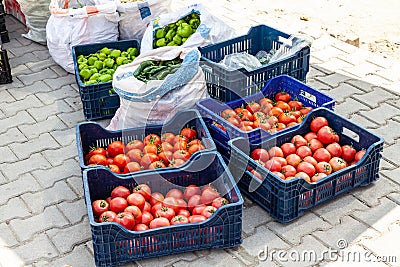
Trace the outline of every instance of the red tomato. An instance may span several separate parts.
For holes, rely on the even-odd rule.
[[[288,104],[288,103],[282,101],[278,101],[277,103],[276,101],[275,107],[280,108],[285,114],[285,112],[289,112],[291,108],[290,107]]]
[[[291,111],[292,115],[296,118],[296,122],[294,123],[297,123],[297,119],[302,116],[302,113],[299,111]]]
[[[231,117],[227,119],[228,122],[233,125],[237,127],[241,126],[240,125],[240,119],[233,117]]]
[[[142,218],[141,220],[142,224],[149,225],[152,220],[154,219],[153,215],[149,212],[147,211],[143,211],[142,214]]]
[[[286,157],[287,164],[292,165],[292,166],[297,167],[299,163],[300,163],[302,159],[296,154],[291,154]]]
[[[124,169],[124,168],[129,161],[130,163],[130,158],[124,154],[119,154],[115,156],[113,160],[114,164],[118,166],[122,172]]]
[[[89,166],[90,164],[101,165],[106,166],[107,162],[107,160],[106,156],[105,156],[101,154],[96,154],[92,155],[89,159]]]
[[[260,111],[257,111],[259,112],[255,112],[253,115],[254,117],[254,121],[263,121],[267,119],[267,115],[265,115],[269,112],[265,113],[264,113]]]
[[[148,225],[141,223],[137,224],[136,224],[133,229],[135,231],[144,231],[149,229]]]
[[[280,123],[280,122],[276,124],[276,130],[278,131],[282,130],[286,128],[286,125],[284,123]]]
[[[212,207],[213,206],[218,209],[222,206],[229,204],[229,202],[226,198],[222,197],[217,197],[219,198],[214,199],[212,203]]]
[[[254,121],[254,117],[252,113],[248,110],[247,109],[243,109],[239,112],[237,112],[238,117],[243,121]]]
[[[297,148],[296,153],[299,157],[303,159],[307,156],[311,156],[312,154],[312,150],[307,146],[301,146]]]
[[[275,171],[271,173],[273,173],[274,174],[280,178],[280,179],[285,180],[285,178],[284,174],[281,173],[283,172],[279,172]]]
[[[366,152],[366,150],[361,150],[356,153],[354,158],[355,162],[356,162],[360,161]]]
[[[172,133],[165,133],[161,135],[161,141],[163,142],[167,142],[171,144],[172,145],[174,145],[175,141],[175,135]]]
[[[162,202],[164,199],[164,195],[159,192],[153,192],[151,195],[150,199],[148,200],[151,206],[153,206],[157,203]]]
[[[178,201],[173,197],[171,196],[167,196],[169,197],[165,197],[165,198],[162,203],[163,203],[163,206],[173,209],[176,212],[180,209]]]
[[[308,182],[311,182],[311,180],[308,174],[304,172],[299,172],[294,176],[297,177],[302,178]],[[289,180],[288,178],[287,180]]]
[[[151,197],[151,191],[150,187],[146,184],[140,184],[133,188],[132,193],[138,193],[142,195],[145,199],[148,202]]]
[[[130,195],[130,190],[127,188],[123,186],[118,186],[114,188],[111,193],[111,198],[119,197],[126,198]]]
[[[275,146],[271,148],[270,148],[268,152],[270,158],[275,157],[283,157],[284,155],[284,154],[281,148],[276,146]]]
[[[170,226],[170,224],[169,220],[163,217],[159,217],[161,218],[156,218],[150,222],[149,227],[150,225],[150,229],[158,228],[163,227]]]
[[[180,150],[187,150],[188,146],[188,144],[186,140],[179,140],[174,144],[173,151],[174,152]]]
[[[293,123],[297,121],[297,119],[293,114],[288,112],[283,112],[285,113],[280,114],[278,118],[280,122],[287,125],[291,123]]]
[[[226,110],[222,111],[221,116],[222,118],[227,119],[231,117],[236,117],[237,115],[235,111],[231,109],[224,109]]]
[[[109,210],[109,203],[106,202],[108,201],[102,200],[97,200],[93,202],[92,205],[93,212],[96,217],[101,215],[104,212],[108,210]]]
[[[324,126],[328,126],[328,120],[324,117],[316,117],[311,121],[310,126],[311,131],[316,133]]]
[[[280,117],[278,116],[283,113],[283,110],[280,108],[275,106],[275,107],[272,108],[268,114],[270,116],[275,116],[276,118]]]
[[[303,158],[303,161],[306,162],[311,163],[315,168],[317,164],[318,163],[316,159],[314,157],[310,156],[305,156],[307,157]]]
[[[136,172],[141,170],[141,167],[139,163],[137,162],[128,162],[126,166],[124,168],[124,173]]]
[[[194,195],[200,195],[201,193],[201,192],[200,188],[196,185],[188,185],[185,189],[183,196],[183,198],[187,201]]]
[[[346,162],[341,158],[337,157],[333,157],[329,162],[329,163],[332,167],[332,170],[335,172],[347,167],[348,166]]]
[[[304,134],[304,138],[309,142],[313,139],[317,139],[317,134],[314,132],[308,132],[305,136]]]
[[[151,207],[150,203],[146,201],[143,209],[142,212],[146,211],[150,212],[151,211]]]
[[[180,198],[176,199],[176,200],[178,204],[179,209],[187,209],[187,204],[185,200],[181,198]]]
[[[113,164],[110,164],[106,166],[111,170],[109,171],[111,171],[115,173],[119,173],[117,174],[121,173],[120,169],[117,165]]]
[[[169,166],[171,167],[175,167],[183,165],[186,161],[185,161],[181,159],[172,159],[170,162]]]
[[[315,168],[311,163],[307,162],[301,162],[297,167],[297,172],[302,172],[306,173],[309,177],[312,177],[316,172]]]
[[[106,165],[110,165],[113,164],[113,158],[107,158],[106,161]]]
[[[166,195],[166,197],[172,197],[176,199],[183,199],[183,194],[181,190],[175,188],[170,190],[169,190]]]
[[[114,212],[109,210],[110,211],[106,211],[101,214],[100,213],[99,220],[101,222],[112,222],[116,219],[114,218],[118,215]]]
[[[246,107],[247,110],[252,113],[258,112],[261,108],[261,105],[259,103],[255,102],[250,102]]]
[[[260,180],[262,180],[262,178],[261,174],[256,171],[254,169],[250,171],[254,176]]]
[[[190,141],[196,138],[197,138],[197,134],[196,130],[195,130],[192,128],[185,127],[187,128],[183,128],[180,133],[183,137],[184,136]]]
[[[332,169],[331,165],[327,162],[321,161],[323,162],[318,162],[317,166],[314,168],[316,168],[316,172],[319,173],[324,173],[328,175],[332,173]]]
[[[343,147],[342,145],[342,155],[341,155],[343,159],[347,162],[351,162],[353,161],[355,157],[356,151],[352,146],[348,145],[344,145]]]
[[[143,150],[144,146],[143,142],[139,140],[133,140],[129,142],[126,145],[125,150],[128,151],[133,150],[131,149],[136,149]]]
[[[260,120],[262,119],[254,121],[254,125],[253,123],[254,128],[259,128],[264,130],[267,131],[271,129],[271,125],[269,124],[267,120],[264,119]]]
[[[112,198],[110,197],[112,196],[110,196],[106,198],[106,202],[110,204]]]
[[[207,218],[202,215],[193,215],[188,218],[189,222],[189,223],[193,223],[205,221]]]
[[[269,160],[269,154],[266,149],[260,148],[256,148],[258,149],[254,149],[251,154],[251,158],[255,160],[259,160],[263,162],[267,162],[265,161]]]
[[[202,215],[207,218],[210,218],[217,210],[218,209],[213,206],[206,206],[203,210],[201,214]]]
[[[143,210],[145,203],[146,200],[145,199],[143,195],[139,193],[136,193],[134,192],[127,197],[127,201],[129,205],[133,206],[137,206],[140,210]]]
[[[282,147],[280,147],[283,153],[284,157],[286,157],[291,154],[294,154],[296,152],[296,148],[294,144],[292,143],[285,143],[280,146]]]
[[[319,148],[314,152],[313,157],[319,162],[329,162],[331,158],[331,155],[327,149],[323,148]]]
[[[140,165],[143,166],[144,169],[147,169],[151,163],[159,160],[159,157],[155,154],[150,153],[146,154],[142,157],[140,161]]]
[[[175,215],[175,213],[174,209],[164,206],[157,210],[156,213],[155,218],[163,217],[169,220],[167,221],[170,221]]]
[[[197,195],[197,194],[190,197],[190,199],[188,201],[188,208],[191,212],[193,209],[193,208],[197,206],[202,204],[201,199],[201,195]]]
[[[195,139],[193,140],[188,143],[188,147],[189,147],[195,144],[200,145],[202,145],[201,140],[197,139]]]
[[[282,167],[279,161],[275,160],[271,160],[271,159],[266,162],[265,161],[264,167],[271,171],[272,172],[276,171],[279,172],[280,172]]]
[[[308,145],[313,153],[317,150],[317,149],[322,148],[324,147],[322,143],[317,139],[312,139],[310,140]]]
[[[176,135],[174,139],[174,145],[178,142],[185,141],[187,145],[188,141],[187,138],[181,135]]]
[[[159,202],[157,203],[151,207],[151,212],[153,215],[153,216],[157,217],[157,211],[161,209],[163,207],[163,203],[161,202]]]
[[[275,96],[275,100],[278,101],[289,102],[291,98],[289,93],[283,91],[278,93]]]
[[[267,98],[263,98],[259,100],[259,104],[262,106],[267,106],[265,105],[271,104],[272,106],[273,102],[271,99]]]
[[[202,193],[207,189],[216,190],[214,191],[218,190],[211,184],[208,184],[204,186],[201,188],[201,193]]]
[[[292,142],[296,147],[297,148],[301,146],[307,146],[308,142],[307,141],[303,136],[299,135],[295,135],[291,140],[291,144]]]
[[[269,159],[275,161],[279,162],[279,163],[281,166],[282,167],[287,165],[287,160],[285,158],[281,157],[273,157]]]
[[[192,211],[192,215],[202,215],[202,213],[203,211],[206,206],[205,204],[201,204],[199,205],[194,207]]]
[[[331,143],[335,142],[335,137],[336,133],[333,130],[333,129],[328,126],[322,126],[317,133],[317,137],[322,143],[326,145]]]
[[[182,216],[183,215],[178,215],[174,217],[173,217],[171,221],[171,225],[185,224],[189,223],[188,217]]]
[[[308,114],[312,109],[311,107],[303,107],[300,111],[304,116]]]
[[[158,146],[154,144],[153,144],[150,143],[146,145],[143,149],[143,154],[149,154],[147,153],[157,154],[158,152]]]
[[[327,176],[325,173],[317,173],[313,176],[312,176],[310,180],[312,181],[310,182],[316,182],[323,178]]]
[[[206,189],[202,191],[201,198],[201,202],[206,205],[207,205],[211,204],[214,199],[220,197],[220,196],[219,192],[215,189],[210,188],[206,188]]]
[[[154,161],[156,162],[152,162],[148,167],[148,169],[155,169],[164,168],[167,166],[162,162],[164,161]]]
[[[131,213],[134,216],[135,220],[135,224],[137,224],[141,223],[142,216],[142,212],[139,207],[135,206],[129,206],[123,211]]]
[[[286,178],[291,176],[295,176],[295,175],[297,172],[296,168],[291,165],[287,165],[282,167],[281,172]]]
[[[188,152],[191,154],[193,154],[198,151],[203,150],[206,148],[202,145],[194,144],[190,146],[189,145]]]
[[[104,148],[100,147],[92,147],[94,148],[90,148],[90,150],[88,154],[89,158],[91,158],[89,157],[96,154],[100,154],[106,156],[106,150]]]
[[[296,111],[300,111],[303,107],[303,103],[299,101],[291,100],[293,101],[289,101],[288,103],[291,109],[292,110]]]
[[[185,209],[180,209],[177,214],[178,215],[180,215],[188,218],[188,216],[189,218],[191,214],[190,214],[189,210]]]
[[[340,145],[338,143],[334,142],[335,143],[332,143],[326,146],[326,150],[330,153],[332,157],[340,157],[342,154],[342,149]]]
[[[156,134],[148,134],[144,139],[144,144],[145,146],[149,144],[153,144],[157,146],[161,144],[161,140],[160,136],[159,136]]]
[[[176,159],[180,159],[186,161],[190,158],[190,155],[188,151],[186,150],[178,150],[173,153],[173,158]]]
[[[116,198],[112,198],[110,202],[110,210],[116,212],[114,213],[118,213],[123,212],[128,205],[128,203],[126,199],[121,197],[114,197]]]
[[[137,148],[132,148],[134,149],[129,150],[126,154],[129,158],[131,162],[133,162],[131,161],[137,162],[139,163],[142,157],[142,150],[141,150]]]
[[[173,158],[173,152],[169,151],[164,151],[166,152],[162,152],[158,154],[159,160],[161,160],[165,165],[169,165],[170,162]]]
[[[107,148],[107,152],[108,156],[113,158],[117,155],[119,154],[123,154],[125,150],[125,148],[124,144],[120,141],[113,141],[113,142],[109,144]]]

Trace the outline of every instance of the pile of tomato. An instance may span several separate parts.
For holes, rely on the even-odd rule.
[[[227,199],[221,196],[215,187],[210,184],[202,187],[194,185],[190,185],[185,188],[183,192],[179,189],[175,188],[170,190],[164,195],[159,192],[152,192],[151,188],[146,184],[140,184],[131,190],[123,186],[118,186],[113,189],[110,196],[106,199],[92,201],[92,207],[94,216],[96,222],[117,222],[128,230],[141,231],[172,225],[192,223],[205,221],[209,218],[221,207],[229,203]]]
[[[291,99],[290,93],[284,92],[279,92],[274,97],[274,99],[267,98],[263,98],[257,102],[252,102],[244,106],[233,109],[225,109],[220,116],[233,125],[244,131],[250,131],[257,128],[263,129],[271,133],[287,128],[302,122],[305,116],[313,108],[303,106],[303,103],[297,100]],[[217,125],[218,128],[224,129]]]
[[[150,134],[145,136],[144,140],[133,140],[126,144],[120,141],[114,141],[109,144],[107,148],[97,147],[92,148],[85,157],[85,164],[90,166],[95,165],[102,165],[108,167],[112,172],[119,173],[127,173],[134,172],[146,169],[152,169],[179,166],[185,163],[190,157],[194,153],[200,150],[204,150],[205,146],[202,144],[201,140],[197,139],[197,131],[189,127],[184,127],[177,136],[172,133],[164,133],[160,136],[156,134]]]
[[[329,125],[328,120],[324,117],[315,117],[310,124],[310,131],[304,135],[296,135],[292,137],[291,142],[284,143],[280,146],[275,146],[267,150],[263,148],[258,148],[252,151],[251,158],[282,179],[288,180],[299,176],[309,182],[316,182],[330,174],[354,164],[362,158],[366,151],[365,149],[357,151],[350,145],[345,145],[341,146],[339,143],[339,136]],[[261,175],[253,169],[249,170],[258,178],[262,180]]]

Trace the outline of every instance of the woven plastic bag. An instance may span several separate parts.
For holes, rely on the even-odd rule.
[[[113,76],[113,87],[115,91],[120,97],[120,108],[117,110],[108,127],[109,130],[117,130],[148,125],[162,124],[173,116],[178,111],[195,107],[196,102],[208,96],[204,73],[199,66],[200,53],[197,49],[178,47],[163,47],[158,49],[153,50],[143,53],[139,56],[131,63],[118,67]],[[135,78],[133,74],[142,62],[150,60],[159,61],[171,60],[178,57],[183,59],[181,67],[173,74],[167,75],[164,80],[151,80],[145,83]]]
[[[46,30],[47,44],[50,54],[56,63],[63,67],[67,72],[74,73],[74,67],[72,53],[72,47],[76,45],[92,43],[98,43],[118,40],[118,26],[119,16],[116,10],[116,5],[114,1],[106,0],[97,0],[93,1],[89,0],[84,1],[72,0],[73,1],[65,0],[51,0],[50,7],[51,15],[47,23]]]
[[[120,14],[119,31],[121,40],[134,39],[141,40],[143,36],[145,31],[152,19],[162,14],[171,12],[170,11],[171,0],[158,0],[136,1],[117,0],[117,10]]]
[[[174,23],[190,14],[194,12],[200,14],[200,24],[197,29],[181,46],[184,47],[200,47],[233,38],[235,34],[234,30],[221,20],[210,13],[200,4],[194,4],[178,10],[180,11],[160,15],[152,20],[145,32],[141,44],[141,52],[147,51],[153,49],[153,37],[156,30],[162,28],[171,23]]]

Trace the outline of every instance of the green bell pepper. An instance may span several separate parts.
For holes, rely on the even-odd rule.
[[[91,77],[91,73],[89,69],[87,68],[83,69],[79,72],[80,76],[84,79],[82,80],[87,80]]]
[[[166,45],[166,43],[165,38],[160,38],[162,39],[158,39],[156,43],[157,48],[158,47],[162,47]]]
[[[128,52],[127,51],[123,51],[120,56],[122,57],[129,58],[130,56]]]
[[[139,50],[136,48],[128,48],[127,52],[130,54],[131,58],[134,57],[138,56],[139,54]]]
[[[87,80],[89,81],[85,81],[84,84],[87,85],[97,84],[98,83],[97,80]]]
[[[93,67],[94,68],[90,68],[90,72],[92,76],[94,73],[98,73],[98,70],[97,69]]]
[[[117,49],[115,49],[111,51],[110,55],[111,57],[116,58],[120,57],[121,53],[121,51]]]
[[[81,64],[78,66],[78,68],[80,71],[84,69],[89,68],[89,66],[85,63]]]
[[[101,53],[103,53],[107,55],[110,55],[111,52],[109,48],[105,47],[101,49],[100,52]]]
[[[94,56],[90,56],[88,59],[87,63],[89,66],[93,66],[95,62],[96,60],[97,62],[98,58]]]
[[[192,19],[189,21],[189,25],[194,29],[197,29],[200,24],[200,20],[198,19]]]
[[[104,74],[100,76],[99,79],[100,82],[108,82],[112,80],[112,76],[109,74]]]
[[[172,29],[168,31],[165,37],[166,40],[171,41],[172,41],[173,37],[175,36],[176,32],[176,31]]]
[[[166,34],[164,30],[165,29],[157,29],[156,33],[155,35],[157,39],[164,38]]]
[[[178,28],[177,34],[181,36],[181,37],[185,37],[186,38],[190,36],[193,32],[193,31],[192,27],[188,24],[184,23],[181,23],[183,24],[179,27]]]
[[[77,61],[78,65],[83,64],[87,64],[87,59],[85,57],[81,57],[77,59]]]
[[[88,79],[91,80],[98,81],[98,80],[101,75],[99,73],[95,73]]]
[[[110,58],[106,58],[103,63],[104,63],[104,65],[108,68],[112,68],[114,64],[115,60],[114,62],[114,59]]]
[[[119,57],[116,59],[116,63],[118,66],[123,64],[123,61],[127,59],[126,57]]]
[[[179,35],[175,35],[173,39],[173,42],[178,45],[181,45],[182,43],[182,39]]]
[[[95,60],[94,67],[98,70],[99,70],[103,69],[104,65],[102,61],[98,60],[96,62]]]

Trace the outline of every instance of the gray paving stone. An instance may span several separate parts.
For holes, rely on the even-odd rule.
[[[394,93],[399,94],[400,92],[400,81],[398,82],[394,82],[389,84],[385,84],[384,88]]]
[[[44,79],[53,78],[57,78],[58,75],[52,70],[48,68],[32,74],[21,75],[20,74],[18,78],[26,85],[30,85],[37,81],[40,81]]]
[[[0,134],[0,146],[4,146],[15,142],[19,143],[27,141],[27,138],[17,129],[19,128],[12,128],[10,129],[4,133]]]
[[[61,165],[51,168],[51,171],[47,170],[36,170],[31,173],[43,187],[46,188],[53,186],[55,182],[57,182],[65,179],[75,175],[75,176],[79,176],[81,172],[80,171],[80,167],[78,163],[73,159],[69,159],[62,162]]]
[[[9,200],[5,205],[0,206],[0,221],[3,222],[8,221],[12,219],[20,217],[20,218],[25,217],[30,215],[30,213],[27,207],[23,201],[18,197],[14,197]]]
[[[46,119],[46,120],[30,125],[21,125],[19,128],[24,134],[26,136],[30,139],[38,138],[39,136],[50,133],[50,134],[55,130],[62,130],[67,129],[66,125],[56,116],[51,116]],[[52,135],[49,137],[52,142],[53,140]]]
[[[287,224],[283,224],[278,222],[271,222],[267,224],[267,227],[278,234],[283,238],[289,242],[293,244],[299,244],[301,241],[301,237],[302,237],[313,232],[321,229],[324,230],[332,227],[331,225],[315,215],[315,214],[309,212],[304,215],[298,219],[292,222]]]
[[[269,229],[264,226],[258,226],[254,234],[244,239],[241,246],[246,253],[252,257],[256,258],[260,255],[265,255],[263,254],[274,249],[287,249],[291,246],[280,238]]]
[[[43,260],[37,263],[35,263],[35,267],[59,266],[60,267],[75,267],[84,266],[86,267],[95,266],[94,259],[92,255],[88,252],[86,246],[84,245],[75,246],[72,252],[65,255],[63,255],[51,261],[45,261]]]
[[[39,107],[43,106],[43,103],[37,98],[33,95],[28,95],[25,99],[12,102],[13,103],[3,103],[1,108],[7,116],[13,116],[19,112],[28,109],[28,108]]]
[[[174,266],[176,262],[180,261],[184,261],[186,263],[193,261],[197,259],[197,256],[192,252],[186,252],[188,253],[176,254],[178,255],[173,255],[162,257],[153,258],[137,261],[140,266],[143,267],[148,267],[167,266]],[[129,263],[125,265],[122,266],[131,266],[133,265]],[[227,254],[225,251],[224,255]]]
[[[400,219],[400,206],[394,202],[393,202],[386,198],[380,198],[380,205],[374,207],[367,210],[359,211],[354,211],[353,216],[359,220],[364,222],[372,227],[378,231],[382,233],[388,231],[389,225],[391,225],[396,219]]]
[[[332,46],[328,46],[330,47],[326,47],[322,50],[318,51],[313,51],[315,52],[311,55],[314,57],[324,62],[330,61],[332,59],[337,59],[335,58],[341,55],[345,55],[348,54],[343,52],[343,51],[336,48]],[[352,63],[351,65],[353,65]],[[314,44],[313,45],[314,47]]]
[[[54,79],[45,79],[44,82],[48,84],[51,88],[56,89],[61,88],[62,86],[71,84],[76,82],[74,75],[70,74],[69,75],[57,78],[53,77],[47,77],[50,78],[56,78]]]
[[[355,87],[365,92],[371,92],[375,89],[371,88],[376,85],[371,84],[362,80],[356,79],[351,79],[344,82]]]
[[[52,58],[48,58],[37,62],[27,62],[26,65],[27,67],[35,72],[41,71],[42,70],[56,65],[56,64]]]
[[[309,79],[311,80],[307,81],[307,85],[309,85],[309,86],[318,90],[322,90],[324,91],[332,89],[331,87],[321,82],[314,79]],[[321,77],[323,76],[319,76],[317,77]]]
[[[20,64],[22,65],[15,66],[11,69],[11,73],[13,77],[20,76],[18,75],[25,74],[31,74],[33,73],[31,69],[30,69],[24,64]]]
[[[348,68],[353,67],[353,65],[340,59],[336,58],[331,58],[330,60],[326,61],[323,62],[325,63],[318,64],[318,66],[324,69],[329,70],[333,72],[338,72],[338,70],[342,70]],[[347,77],[349,77],[350,78],[348,74]]]
[[[240,267],[238,266],[243,266],[245,265],[236,259],[231,255],[225,251],[220,249],[216,249],[211,251],[210,255],[204,257],[198,258],[190,262],[185,263],[184,267],[185,266],[194,266],[192,267],[199,266],[209,267],[214,266],[235,266]],[[175,264],[172,266],[182,266],[180,262],[175,265]]]
[[[49,239],[45,234],[40,234],[36,236],[35,235],[34,239],[15,248],[14,251],[23,261],[27,263],[32,262],[39,259],[49,259],[54,258],[58,256],[58,252],[52,244]]]
[[[268,222],[273,220],[273,218],[264,210],[257,205],[251,207],[243,209],[243,218],[247,218],[249,219],[243,221],[242,226],[242,231],[247,235],[248,235],[254,232],[257,226]]]
[[[10,94],[8,90],[1,90],[0,93],[0,102],[2,105],[2,109],[3,107],[3,103],[10,103],[14,101],[15,101],[15,100],[11,94]]]
[[[63,180],[54,184],[54,186],[38,192],[31,193],[31,192],[21,195],[21,197],[33,212],[36,213],[42,212],[45,207],[59,203],[63,201],[71,201],[76,199],[77,197],[76,195],[71,189]]]
[[[398,168],[391,170],[384,170],[379,173],[387,177],[392,181],[397,183],[398,185],[400,182],[400,169]]]
[[[394,193],[392,193],[387,196],[389,199],[395,202],[400,205],[400,193],[396,192]]]
[[[396,116],[400,115],[400,110],[386,103],[383,103],[379,106],[369,111],[361,111],[360,114],[381,125],[386,123],[385,122],[385,121],[395,116]]]
[[[25,160],[21,160],[14,163],[2,164],[0,164],[0,169],[7,178],[11,181],[15,180],[21,175],[34,170],[41,169],[47,169],[51,167],[50,163],[39,153],[29,156],[31,157]]]
[[[342,68],[343,70],[352,74],[360,78],[363,78],[371,74],[375,73],[379,70],[381,70],[382,69],[378,66],[377,65],[366,62],[362,62],[360,63],[355,65],[351,67],[346,68]]]
[[[48,92],[52,90],[49,86],[42,81],[38,81],[33,84],[28,86],[20,87],[22,88],[13,88],[13,90],[10,90],[10,92],[14,97],[14,98],[18,100],[22,100],[23,99],[29,95],[34,94],[41,92]]]
[[[391,93],[379,87],[377,87],[371,92],[366,94],[360,95],[355,95],[354,97],[358,100],[372,108],[375,108],[379,106],[379,104],[391,99],[398,99],[398,96],[394,95]]]
[[[75,128],[68,128],[65,130],[55,130],[51,132],[50,133],[56,141],[60,144],[64,146],[68,145],[72,143],[75,143],[76,136],[76,132]]]
[[[353,114],[360,111],[361,110],[369,110],[369,108],[365,106],[365,105],[354,99],[350,97],[346,99],[345,100],[345,101],[336,105],[335,107],[335,111],[339,114],[347,118],[348,118]]]
[[[10,266],[10,263],[14,265],[11,266],[25,267],[24,261],[13,251],[15,250],[7,247],[1,247],[0,245],[0,255],[1,253],[2,257],[0,257],[0,266],[4,267],[5,266]]]
[[[380,76],[373,73],[369,73],[368,75],[363,78],[363,80],[372,84],[376,86],[387,87],[385,86],[389,84],[392,82]]]
[[[78,96],[77,92],[69,85],[65,85],[67,86],[63,86],[59,89],[55,90],[53,90],[50,92],[41,93],[37,93],[36,95],[44,104],[49,105],[53,103],[57,100],[61,100],[72,96]]]
[[[47,59],[51,57],[48,51],[46,50],[42,51],[33,51],[32,54],[34,54],[39,60],[43,60]],[[51,67],[53,69],[54,67],[55,66]]]
[[[323,72],[313,67],[312,66],[311,64],[314,64],[310,62],[311,67],[310,67],[309,71],[307,75],[307,79],[311,79],[319,76],[324,76],[327,75]],[[319,63],[323,63],[321,62],[316,62],[317,64]]]
[[[8,129],[15,127],[22,124],[28,124],[33,123],[35,122],[33,118],[25,111],[21,111],[16,114],[16,115],[9,117],[0,120],[1,125],[2,125],[6,126],[1,129],[0,130],[0,134],[3,133],[7,132]]]
[[[333,200],[313,209],[313,212],[317,214],[326,221],[333,225],[339,224],[340,220],[343,216],[353,214],[354,211],[359,210],[365,210],[369,208],[357,199],[350,195],[345,194],[337,197]]]
[[[70,145],[56,149],[57,150],[45,150],[43,153],[44,155],[47,159],[53,166],[57,166],[62,164],[62,162],[68,159],[75,158],[77,154],[77,149],[75,144],[70,144]]]
[[[6,156],[2,158],[2,163],[11,163],[17,161],[18,159],[12,151],[8,146],[3,146],[5,147],[0,147],[0,155],[4,155]]]
[[[348,216],[344,216],[341,221],[340,227],[334,227],[330,229],[323,231],[315,231],[312,235],[316,237],[328,246],[334,249],[339,249],[338,244],[341,240],[345,240],[348,245],[358,242],[363,239],[376,237],[380,234],[378,232],[368,227],[364,224]]]
[[[71,114],[69,113],[73,111],[72,109],[67,103],[62,100],[58,100],[53,103],[39,108],[32,108],[28,109],[28,112],[39,122],[44,120],[53,115],[61,114],[62,113],[66,113]]]
[[[400,159],[398,155],[398,154],[400,147],[400,143],[395,143],[397,144],[394,144],[384,148],[383,153],[382,153],[384,158],[398,165],[400,165]]]
[[[380,171],[383,170],[392,170],[396,168],[396,166],[391,163],[390,163],[384,159],[381,159],[380,164]]]
[[[29,52],[38,51],[42,51],[47,50],[47,47],[45,46],[40,45],[34,42],[30,43],[21,47],[15,47],[8,49],[16,56],[20,56],[24,55]]]
[[[10,247],[14,246],[18,244],[18,242],[15,237],[8,225],[5,223],[0,223],[0,230],[1,234],[0,245],[0,252],[3,247]],[[0,263],[1,265],[1,260]],[[1,255],[1,251],[0,253]]]
[[[72,187],[75,193],[80,197],[84,197],[84,192],[83,187],[82,176],[80,175],[78,176],[74,176],[70,178],[67,179],[68,184]]]
[[[8,182],[8,178],[7,180],[6,178],[2,172],[0,170],[0,185],[6,184]]]
[[[338,58],[351,64],[356,66],[357,65],[363,64],[370,55],[370,52],[365,50],[360,49],[356,49],[350,53],[348,53],[336,56],[338,57]],[[334,47],[336,46],[334,45],[333,45]]]
[[[349,77],[341,74],[335,73],[325,76],[319,77],[317,77],[315,79],[332,87],[333,88],[339,86],[339,84],[351,79]]]
[[[77,97],[73,97],[65,98],[64,101],[66,102],[76,111],[82,111],[83,107],[83,105],[80,96],[75,96]]]
[[[22,143],[14,143],[9,145],[13,151],[17,156],[20,159],[24,159],[28,158],[33,154],[42,151],[46,149],[55,149],[59,147],[59,144],[53,139],[49,133],[44,133],[37,138],[29,140],[29,141]]]
[[[378,127],[378,124],[366,118],[365,117],[358,114],[354,114],[350,116],[351,121],[360,125],[363,127],[368,128],[374,128]]]
[[[367,205],[371,207],[375,206],[379,204],[379,200],[378,199],[391,193],[394,192],[398,191],[400,187],[399,185],[394,183],[388,179],[380,175],[380,179],[372,184],[365,187],[360,187],[351,192],[353,193],[352,194],[358,198],[360,200]]]
[[[382,68],[376,72],[376,74],[390,81],[399,81],[399,74],[400,64],[397,62],[391,66]]]
[[[396,141],[394,140],[400,137],[400,123],[392,120],[388,120],[386,125],[383,126],[376,129],[371,129],[372,132],[384,138],[385,142],[389,144],[392,144]]]
[[[356,88],[345,83],[342,83],[337,87],[327,92],[327,94],[335,98],[337,103],[343,102],[346,98],[353,96],[357,94],[361,94],[364,93],[360,90]]]
[[[71,202],[69,202],[65,201],[58,204],[57,205],[64,215],[70,222],[70,223],[75,224],[81,221],[84,216],[86,216],[88,212],[86,206],[85,201],[82,197],[81,199]]]
[[[11,68],[17,67],[17,66],[25,64],[27,62],[35,62],[40,60],[34,53],[30,52],[29,52],[21,56],[14,56],[11,61],[11,58],[10,60],[10,64]],[[14,84],[13,85],[14,87]]]
[[[10,226],[16,234],[19,240],[24,241],[30,239],[35,233],[39,233],[50,229],[54,227],[62,227],[68,224],[67,220],[66,220],[62,214],[55,206],[45,208],[43,212],[28,218],[24,219],[15,219],[10,221]]]
[[[59,116],[63,121],[65,123],[70,127],[73,127],[78,123],[85,121],[84,115],[82,110],[78,110],[80,111],[70,112],[69,113],[65,112],[64,113],[59,115]]]
[[[54,71],[61,77],[69,75],[69,73],[62,68],[62,67],[58,65],[54,65],[54,66],[49,67]]]

